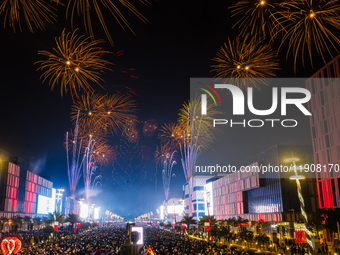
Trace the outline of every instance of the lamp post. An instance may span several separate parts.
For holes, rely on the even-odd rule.
[[[62,192],[66,191],[60,187],[62,186],[60,186],[58,190],[57,188],[56,198],[57,202],[56,203],[56,208],[55,210],[57,213],[58,209],[58,204],[60,199],[61,201],[62,193]]]
[[[78,215],[80,215],[81,206],[83,203],[84,199],[85,198],[81,197],[78,202],[79,206]]]
[[[64,189],[61,188],[61,185],[59,189],[57,189],[58,193],[56,193],[57,198],[55,199],[57,199],[56,206],[54,214],[54,221],[53,226],[58,225],[58,222],[56,218],[57,211],[59,199],[60,201],[62,194],[63,191],[64,193]]]
[[[90,219],[94,218],[94,209],[95,205],[92,201],[91,208],[91,210]]]
[[[300,180],[306,179],[304,178],[306,177],[302,175],[298,175],[297,171],[299,168],[300,172],[303,169],[302,166],[298,168],[295,163],[300,160],[299,159],[294,157],[292,152],[292,158],[286,159],[285,162],[292,163],[293,166],[289,169],[293,171],[294,171],[294,175],[290,176],[290,180],[295,180],[297,185],[298,199],[299,197],[301,211],[304,221],[304,228],[306,235],[307,243],[309,247],[309,254],[313,254],[312,253],[314,249],[314,246],[311,240],[311,233],[308,229],[308,218],[305,209],[305,205],[304,200],[302,194]]]

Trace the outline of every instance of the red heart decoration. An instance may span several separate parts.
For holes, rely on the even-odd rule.
[[[16,254],[19,252],[22,246],[21,240],[16,237],[6,237],[1,243],[1,248],[3,255]]]

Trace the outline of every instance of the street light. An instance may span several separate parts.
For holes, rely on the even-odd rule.
[[[55,211],[57,212],[58,208],[58,203],[60,199],[61,201],[62,193],[62,192],[66,191],[60,187],[62,186],[60,186],[57,190],[56,196],[57,202],[56,203],[56,207]]]
[[[56,217],[58,205],[58,203],[61,198],[62,194],[61,192],[64,192],[64,189],[61,188],[61,185],[59,189],[57,189],[58,193],[56,193],[57,199],[56,197],[57,201],[55,211],[53,217],[54,218],[54,222],[53,224],[54,226],[59,224],[59,222],[58,222]]]
[[[92,217],[90,216],[91,218],[95,215],[93,215],[94,213],[94,209],[95,205],[92,201],[91,208],[91,213]]]
[[[78,215],[80,214],[81,205],[83,204],[84,199],[81,195],[81,197],[78,202],[79,206]]]
[[[294,175],[290,177],[290,180],[295,180],[297,185],[297,189],[298,195],[300,202],[301,213],[303,217],[304,221],[304,229],[306,233],[306,236],[307,242],[310,248],[309,250],[309,254],[311,254],[311,251],[315,249],[311,240],[311,234],[309,230],[308,229],[308,218],[305,209],[305,205],[304,200],[302,194],[300,180],[302,180],[306,178],[302,175],[298,175],[297,170],[301,170],[303,169],[302,167],[298,167],[296,166],[296,162],[300,160],[299,159],[294,157],[292,152],[292,158],[289,158],[285,160],[285,162],[290,163],[294,164],[293,165],[289,170],[294,171]]]

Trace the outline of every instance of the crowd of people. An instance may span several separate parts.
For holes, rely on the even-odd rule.
[[[106,228],[97,228],[88,230],[80,231],[76,234],[66,231],[58,233],[57,237],[52,237],[49,235],[45,234],[41,231],[27,232],[19,232],[14,236],[18,236],[22,242],[22,248],[19,254],[24,255],[40,255],[44,254],[48,255],[61,254],[86,255],[99,254],[120,254],[121,246],[126,243],[128,239],[125,228]],[[12,236],[9,233],[8,236]],[[4,234],[3,237],[7,237]]]
[[[90,255],[115,254],[124,255],[124,246],[129,243],[129,238],[126,226],[116,227],[105,227],[98,227],[79,231],[76,233],[66,230],[58,231],[57,236],[52,236],[41,231],[20,231],[15,234],[22,242],[22,248],[19,254],[23,255],[44,254],[50,255],[59,254]],[[237,235],[231,235],[227,238],[225,243],[217,242],[208,242],[201,239],[193,237],[189,238],[187,234],[180,234],[176,232],[162,229],[145,227],[144,230],[144,247],[140,249],[140,254],[145,254],[150,246],[157,255],[190,255],[217,254],[246,255],[246,251],[242,246],[234,245],[230,245],[230,242],[234,244],[237,239]],[[305,254],[306,252],[304,245],[299,245],[290,240],[285,239],[282,243],[271,243],[272,248],[269,252],[284,254]],[[8,236],[13,236],[13,233],[1,233],[2,239]],[[318,251],[317,254],[325,254],[325,251]]]
[[[230,248],[224,245],[219,245],[216,243],[209,243],[205,241],[198,239],[189,238],[185,235],[181,235],[174,232],[164,230],[160,229],[145,229],[145,245],[148,247],[152,247],[154,252],[158,255],[185,254],[189,255],[204,254],[227,254],[233,252],[233,254],[236,254],[235,248]]]

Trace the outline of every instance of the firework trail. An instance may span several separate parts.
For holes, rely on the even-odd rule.
[[[224,44],[216,55],[212,60],[216,62],[216,64],[212,65],[212,72],[216,72],[215,78],[230,78],[223,82],[229,82],[230,84],[234,84],[242,89],[245,89],[252,86],[255,89],[260,90],[262,84],[268,85],[263,79],[261,83],[256,79],[241,79],[244,78],[268,78],[276,76],[275,72],[279,69],[279,65],[276,52],[272,49],[271,44],[266,44],[262,39],[258,39],[255,37],[250,37],[248,33],[244,38],[238,36],[235,41],[228,38],[228,42]]]
[[[82,17],[87,34],[88,32],[93,40],[94,36],[94,32],[92,26],[92,19],[90,9],[95,10],[96,15],[101,24],[110,43],[113,45],[113,39],[112,39],[103,14],[106,10],[111,13],[121,27],[125,30],[129,30],[133,33],[132,29],[129,22],[123,14],[124,10],[128,11],[140,19],[143,23],[148,23],[148,21],[139,11],[133,1],[123,0],[116,1],[108,0],[103,0],[99,1],[93,0],[69,0],[67,7],[67,16],[71,16],[71,24],[73,28],[74,19],[75,13]],[[134,1],[146,5],[150,4],[148,0],[140,0],[138,1]]]
[[[95,163],[92,158],[93,154],[93,150],[95,143],[95,142],[91,135],[87,146],[85,149],[83,159],[83,172],[85,191],[85,197],[87,202],[89,201],[91,186],[91,180],[93,175],[96,170],[97,166],[96,167]]]
[[[184,173],[187,182],[188,181],[192,175],[193,170],[196,164],[197,159],[199,155],[202,145],[198,145],[198,139],[202,121],[202,116],[199,122],[198,128],[199,129],[195,130],[195,126],[193,122],[194,120],[193,118],[189,118],[188,125],[187,123],[187,127],[183,132],[183,140],[180,144],[181,160]],[[194,112],[195,114],[195,109]]]
[[[76,187],[81,176],[81,169],[82,161],[79,160],[81,160],[82,138],[80,140],[78,145],[78,125],[79,111],[78,113],[74,133],[74,137],[73,141],[71,141],[72,144],[69,148],[69,135],[67,131],[66,136],[66,151],[67,159],[68,177],[71,195],[71,199],[75,199],[75,193]],[[69,150],[71,150],[71,161],[70,163]]]
[[[162,174],[163,184],[165,196],[165,200],[168,201],[170,188],[170,183],[172,175],[172,169],[175,164],[177,164],[177,163],[173,158],[174,153],[176,153],[176,151],[175,151],[170,154],[170,153],[167,154],[164,161],[163,162],[163,167]]]
[[[44,83],[47,79],[52,91],[56,85],[60,85],[61,97],[69,91],[72,97],[77,96],[79,92],[89,91],[92,92],[94,91],[90,83],[95,83],[100,86],[102,81],[104,81],[101,77],[105,70],[110,70],[108,67],[111,63],[103,59],[102,55],[112,53],[104,50],[98,45],[104,41],[102,40],[92,40],[88,37],[78,35],[76,30],[72,33],[66,33],[64,28],[60,37],[55,37],[56,47],[53,51],[38,51],[38,54],[48,58],[48,59],[35,62],[41,66],[36,70],[43,70],[41,77]]]
[[[276,26],[279,28],[277,33],[282,33],[281,47],[284,43],[288,45],[288,50],[285,48],[287,59],[289,54],[292,54],[294,59],[294,70],[296,73],[296,66],[297,60],[300,56],[303,66],[309,56],[309,61],[313,67],[312,57],[317,53],[323,60],[326,64],[326,55],[333,57],[334,52],[338,53],[338,47],[340,44],[339,33],[340,25],[340,17],[339,13],[340,9],[340,0],[334,0],[327,1],[323,0],[301,0],[299,1],[290,1],[282,2],[281,6],[283,10],[278,13],[278,17],[276,20]]]
[[[33,32],[33,26],[34,26],[41,30],[45,30],[44,22],[53,23],[56,19],[56,9],[49,4],[44,0],[37,1],[21,0],[2,0],[0,6],[0,15],[3,14],[4,16],[4,27],[6,27],[6,23],[8,18],[9,27],[10,25],[15,33],[17,23],[20,31],[22,31],[21,24],[20,16],[24,16],[27,26],[32,34]]]

